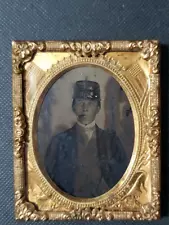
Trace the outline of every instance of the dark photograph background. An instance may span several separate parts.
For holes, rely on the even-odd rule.
[[[168,78],[169,74],[169,0],[74,0],[31,0],[27,1],[19,0],[0,0],[0,110],[0,201],[0,224],[9,225],[18,224],[14,217],[14,203],[13,180],[13,151],[12,128],[12,84],[11,53],[11,44],[12,40],[121,40],[158,39],[161,44],[161,130],[162,128],[161,143],[162,176],[161,187],[162,191],[161,196],[161,209],[162,219],[159,221],[142,221],[138,222],[130,221],[92,222],[75,221],[63,222],[48,221],[44,224],[66,224],[70,225],[85,224],[102,224],[127,225],[136,224],[144,225],[148,224],[161,225],[165,225],[169,224],[169,154],[168,125],[169,117],[168,113],[169,89],[169,82]],[[34,222],[30,222],[27,224],[34,224]],[[25,224],[24,222],[20,222],[19,224]]]

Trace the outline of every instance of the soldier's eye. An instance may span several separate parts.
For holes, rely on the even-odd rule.
[[[82,104],[82,101],[81,100],[77,100],[78,105],[79,104]]]

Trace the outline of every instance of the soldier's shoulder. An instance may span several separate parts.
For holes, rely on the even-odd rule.
[[[98,128],[98,132],[101,133],[99,134],[109,138],[111,138],[116,136],[116,134],[115,130],[111,129],[103,129],[99,127]]]
[[[72,127],[64,131],[59,133],[54,136],[53,136],[52,140],[53,138],[53,141],[62,141],[63,139],[63,141],[68,138],[74,134],[74,127]]]

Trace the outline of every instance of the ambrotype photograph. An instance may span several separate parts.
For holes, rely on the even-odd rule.
[[[119,83],[112,77],[111,73],[97,66],[80,66],[69,71],[64,74],[52,84],[44,98],[39,115],[38,126],[38,147],[42,164],[45,168],[47,174],[50,178],[60,189],[69,194],[76,197],[90,198],[99,196],[105,193],[115,186],[125,172],[130,160],[133,148],[134,140],[134,130],[133,117],[131,107],[126,95]]]

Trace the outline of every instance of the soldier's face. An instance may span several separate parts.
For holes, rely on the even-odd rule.
[[[98,102],[97,100],[83,99],[75,99],[74,110],[75,113],[79,122],[85,125],[87,125],[94,121],[97,113],[99,112],[100,108],[99,104],[98,106]]]

